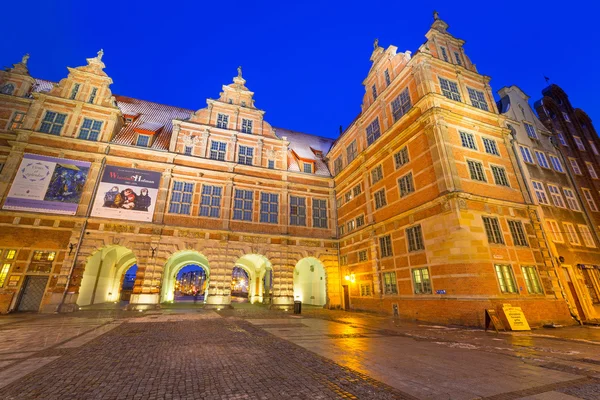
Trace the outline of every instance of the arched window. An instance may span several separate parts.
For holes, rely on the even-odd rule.
[[[14,94],[13,93],[15,88],[14,84],[10,83],[7,83],[0,88],[0,93],[10,95]]]

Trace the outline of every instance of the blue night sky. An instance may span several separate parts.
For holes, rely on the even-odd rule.
[[[600,10],[599,3],[573,1],[557,3],[536,1],[454,2],[405,2],[401,1],[327,2],[248,1],[244,2],[204,1],[177,2],[127,1],[86,2],[34,0],[26,2],[4,2],[0,47],[0,65],[7,66],[19,61],[25,52],[32,54],[29,63],[32,76],[58,81],[67,75],[66,66],[81,66],[101,48],[105,51],[106,72],[113,78],[112,93],[194,109],[206,107],[206,98],[217,98],[223,84],[230,83],[238,65],[242,65],[249,89],[255,92],[256,106],[266,111],[265,119],[274,126],[330,137],[337,135],[339,125],[346,127],[359,113],[364,89],[361,83],[369,69],[373,40],[378,37],[381,46],[396,45],[399,51],[415,51],[425,40],[424,35],[432,22],[432,10],[437,9],[453,35],[466,41],[466,52],[482,74],[491,75],[493,91],[515,83],[536,101],[541,95],[545,75],[565,90],[574,106],[586,111],[600,130],[597,95],[600,91],[600,82],[597,78],[600,36],[595,26]]]

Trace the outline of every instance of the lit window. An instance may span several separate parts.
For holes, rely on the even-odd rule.
[[[598,179],[598,176],[594,168],[592,163],[588,162],[586,162],[586,165],[590,175],[593,179]]]
[[[558,187],[554,185],[548,184],[548,188],[554,204],[556,207],[565,208],[566,208],[566,206],[563,200],[562,196]]]
[[[461,101],[461,97],[459,92],[457,82],[450,81],[440,77],[439,79],[442,92],[443,95],[449,99],[457,101]]]
[[[486,153],[500,156],[497,146],[496,142],[497,141],[486,138],[482,138],[485,150]]]
[[[210,217],[215,218],[219,218],[222,192],[222,188],[218,186],[203,185],[202,190],[201,197],[200,216]]]
[[[563,191],[567,200],[567,202],[570,208],[575,211],[581,211],[579,204],[575,197],[574,193],[571,189],[567,188],[563,188]]]
[[[551,233],[552,239],[554,242],[563,243],[564,241],[560,228],[557,222],[553,220],[547,220],[547,226],[550,233]]]
[[[470,149],[477,150],[477,148],[475,140],[473,135],[472,134],[460,131],[459,133],[460,135],[462,146]]]
[[[313,227],[322,228],[327,228],[327,201],[323,199],[312,199],[312,203],[313,209],[312,208],[313,222]]]
[[[379,209],[387,205],[385,193],[385,189],[382,189],[374,193],[375,205],[375,209]]]
[[[251,134],[253,129],[253,121],[249,119],[242,119],[242,133],[244,133]]]
[[[468,93],[472,104],[475,107],[485,111],[489,111],[488,105],[485,96],[484,92],[476,90],[471,88],[467,88]]]
[[[382,165],[378,165],[378,166],[372,169],[371,172],[371,181],[372,185],[376,184],[378,182],[383,179]]]
[[[376,119],[368,125],[366,129],[367,141],[368,145],[370,145],[376,140],[380,137],[380,127],[379,123],[378,118],[374,118]]]
[[[528,137],[530,137],[532,139],[538,139],[537,133],[536,132],[534,126],[528,123],[524,122],[524,124]]]
[[[470,175],[471,179],[484,182],[487,182],[483,168],[482,162],[478,162],[469,160],[467,162]]]
[[[405,147],[401,148],[398,152],[394,154],[394,158],[395,168],[397,169],[406,164],[409,162],[409,158],[408,149],[405,145]]]
[[[9,130],[15,130],[21,128],[26,114],[22,112],[15,112],[11,121],[9,125]]]
[[[585,148],[583,143],[580,137],[574,136],[573,137],[573,138],[576,144],[577,148],[581,151],[585,151]]]
[[[528,246],[524,229],[523,224],[519,221],[508,220],[508,224],[509,228],[515,246]]]
[[[365,297],[372,296],[371,285],[371,284],[366,283],[368,284],[360,284],[360,296]]]
[[[592,194],[590,190],[585,188],[582,188],[582,191],[591,211],[595,212],[599,211],[598,210],[597,206],[593,198]]]
[[[549,204],[547,196],[544,187],[542,183],[537,181],[532,181],[532,185],[537,198],[540,204],[544,204],[547,205]]]
[[[596,246],[592,235],[590,230],[587,225],[578,225],[583,241],[586,247],[595,248]]]
[[[440,47],[441,51],[442,57],[445,62],[449,62],[449,61],[446,49],[444,47]]]
[[[228,125],[228,118],[229,116],[225,114],[218,113],[217,118],[217,126],[218,128],[227,129]]]
[[[398,120],[410,110],[412,106],[408,88],[404,89],[397,98],[393,100],[391,104],[394,121]]]
[[[573,244],[574,245],[581,245],[581,243],[578,236],[576,232],[575,226],[571,223],[563,222],[569,243]]]
[[[103,122],[86,118],[85,117],[79,134],[79,138],[84,140],[97,141],[100,135],[101,130]]]
[[[412,270],[413,283],[414,287],[414,294],[431,294],[432,292],[430,277],[428,268],[417,268]]]
[[[252,221],[253,203],[253,198],[254,192],[250,190],[235,189],[234,200],[234,206],[233,219],[235,220]]]
[[[350,143],[350,144],[346,149],[347,155],[347,159],[348,163],[352,162],[355,158],[357,154],[357,145],[356,140],[355,140]]]
[[[93,87],[88,102],[88,103],[93,104],[97,93],[97,88]]]
[[[10,269],[11,265],[10,263],[3,263],[1,268],[0,269],[0,288],[2,288],[3,287],[7,277],[8,273]]]
[[[272,193],[265,193],[261,193],[260,208],[260,223],[270,223],[277,224],[278,220],[279,202],[278,204],[279,195]]]
[[[410,252],[415,251],[424,250],[424,244],[423,240],[421,226],[417,225],[406,229],[406,234],[408,246],[408,251]]]
[[[388,273],[383,273],[383,281],[384,285],[383,290],[384,288],[384,294],[397,294],[397,285],[396,276],[395,272],[386,272]]]
[[[171,198],[169,206],[169,213],[188,215],[190,214],[191,206],[192,202],[194,183],[187,183],[178,181],[174,181],[172,191]]]
[[[486,234],[488,238],[489,243],[500,244],[505,244],[504,239],[500,227],[499,222],[497,218],[489,217],[482,217]]]
[[[569,158],[570,163],[574,173],[578,175],[582,175],[582,172],[576,160],[574,159]]]
[[[149,147],[150,140],[150,136],[146,135],[142,135],[138,134],[136,145],[142,147]]]
[[[387,86],[389,86],[391,83],[390,74],[389,76],[389,71],[386,69],[384,72],[385,81]]]
[[[522,157],[525,163],[534,164],[534,162],[530,151],[529,148],[523,146],[519,146]]]
[[[535,152],[538,163],[541,167],[549,169],[549,165],[545,154],[536,150]]]
[[[80,84],[79,83],[75,83],[73,86],[70,97],[71,100],[75,99],[77,95],[80,88]]]
[[[393,254],[392,250],[391,237],[390,235],[385,235],[387,236],[380,237],[379,240],[381,255],[382,258],[392,256]]]
[[[225,142],[213,141],[211,143],[210,155],[210,159],[216,160],[223,161],[225,160],[226,150],[227,146]]]
[[[252,165],[253,163],[253,148],[251,147],[245,146],[239,145],[238,163],[248,165]]]
[[[512,268],[510,265],[495,265],[496,274],[499,282],[500,288],[502,293],[518,293],[516,288],[515,281]]]
[[[564,173],[564,170],[560,161],[558,157],[551,155],[549,157],[552,165],[555,171],[559,172]]]
[[[543,290],[540,283],[539,276],[538,272],[534,266],[523,266],[521,267],[525,281],[528,293],[531,294],[543,294]]]
[[[55,135],[59,135],[64,125],[67,115],[50,111],[46,111],[46,113],[40,127],[40,132],[47,133]]]
[[[412,173],[410,173],[398,179],[398,184],[400,192],[400,197],[404,197],[411,193],[413,193],[415,190]]]
[[[11,260],[15,259],[16,254],[16,250],[6,250],[4,258],[7,260]]]
[[[304,197],[290,196],[290,225],[301,226],[306,226],[306,200]]]

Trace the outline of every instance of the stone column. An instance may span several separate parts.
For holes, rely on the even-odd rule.
[[[230,225],[230,221],[232,217],[233,203],[233,192],[234,186],[233,179],[231,176],[227,181],[224,189],[221,206],[223,229],[228,230]]]
[[[3,204],[8,193],[10,183],[15,175],[18,168],[23,157],[26,143],[15,143],[12,148],[6,160],[3,168],[0,174],[0,203]]]
[[[160,185],[156,201],[154,216],[154,222],[159,224],[163,223],[165,213],[167,212],[167,202],[170,186],[170,182],[172,178],[172,169],[169,168],[162,173],[162,181]]]
[[[256,156],[256,160],[254,164],[255,165],[259,166],[263,166],[263,154],[264,140],[261,138],[258,139],[258,144]]]
[[[83,273],[86,265],[87,257],[83,254],[79,254],[79,250],[78,246],[82,233],[82,223],[78,221],[73,229],[68,243],[73,245],[73,249],[67,251],[60,270],[54,292],[51,296],[49,304],[45,307],[48,312],[72,312],[79,309],[76,303]],[[70,275],[72,268],[74,272]],[[72,264],[76,262],[75,266]]]
[[[293,281],[294,265],[288,261],[287,253],[280,259],[280,263],[277,265],[273,265],[273,285],[272,308],[288,308],[293,306],[294,299],[293,296]],[[282,245],[288,246],[289,244],[287,239],[283,239]]]
[[[145,248],[138,250],[136,253],[137,264],[138,268],[135,282],[129,305],[127,307],[128,310],[140,310],[155,309],[159,307],[159,299],[160,295],[159,290],[156,286],[154,278],[154,272],[153,259],[154,257],[152,249],[157,249],[158,245],[156,238],[152,238],[150,243],[144,244]]]
[[[230,161],[235,162],[236,160],[237,148],[237,143],[238,139],[237,138],[237,134],[233,134],[230,139],[230,143],[228,145],[228,149],[226,154],[225,161]]]
[[[231,299],[231,276],[233,265],[235,261],[231,261],[227,250],[229,237],[225,234],[218,248],[227,249],[223,252],[216,253],[209,266],[210,268],[210,279],[207,297],[205,301],[206,305],[210,308],[219,308],[230,307]]]
[[[81,198],[76,215],[79,216],[84,216],[88,215],[88,211],[93,207],[92,200],[94,198],[94,194],[95,184],[101,177],[99,176],[101,172],[102,162],[101,157],[98,157],[91,165]]]

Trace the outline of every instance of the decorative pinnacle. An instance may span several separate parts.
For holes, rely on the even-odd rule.
[[[238,78],[242,78],[242,67],[240,66],[239,65],[237,69],[238,73]]]
[[[25,65],[27,65],[28,60],[30,56],[29,53],[26,53],[22,58],[22,59],[21,63]]]
[[[100,49],[100,52],[99,50],[97,54],[97,58],[100,62],[101,61],[104,54],[103,49]]]
[[[434,20],[435,21],[439,20],[439,14],[438,12],[434,10],[433,12],[433,16]]]
[[[377,37],[374,41],[373,45],[375,50],[376,49],[379,47],[379,43],[378,45],[379,41]]]

